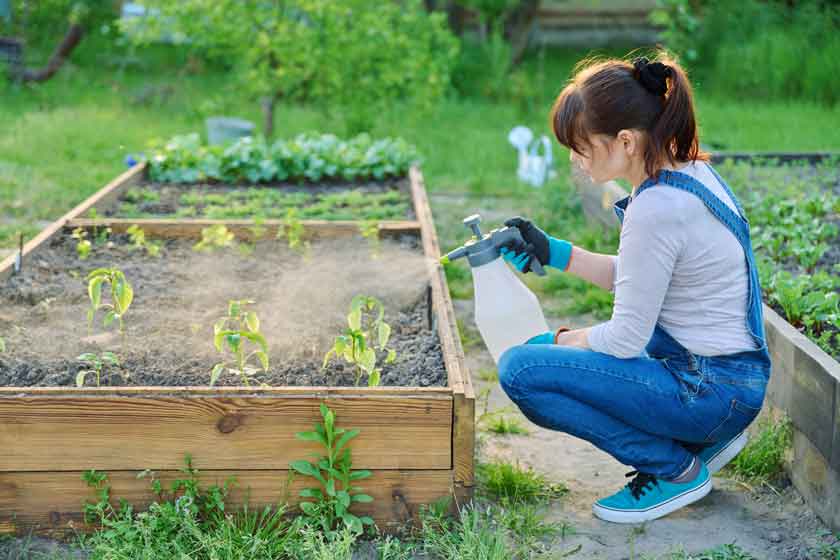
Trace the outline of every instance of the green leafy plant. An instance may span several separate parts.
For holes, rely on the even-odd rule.
[[[528,435],[530,432],[518,419],[509,417],[503,414],[499,414],[494,416],[487,424],[487,428],[490,432],[502,435]]]
[[[360,535],[365,525],[373,525],[373,520],[366,516],[359,517],[349,511],[353,503],[369,503],[373,500],[369,495],[362,493],[352,483],[372,476],[369,470],[353,470],[351,452],[348,442],[359,434],[359,430],[355,429],[348,430],[336,427],[336,414],[323,403],[319,406],[322,419],[322,423],[315,424],[314,431],[295,434],[299,439],[320,444],[327,454],[322,456],[314,455],[318,459],[314,462],[302,460],[290,463],[290,468],[298,473],[312,478],[319,483],[319,487],[310,487],[300,491],[300,496],[315,500],[300,503],[299,507],[312,524],[328,535],[345,526]]]
[[[377,351],[387,352],[384,364],[391,364],[397,359],[395,350],[386,348],[391,335],[391,327],[384,320],[384,307],[381,301],[371,296],[357,295],[352,299],[348,316],[348,327],[343,334],[336,337],[333,347],[325,355],[322,367],[326,367],[333,356],[340,357],[356,367],[355,385],[357,386],[364,375],[368,376],[368,386],[372,387],[380,385],[381,369],[377,367]]]
[[[6,344],[5,340],[1,337],[0,338],[0,353],[4,353],[6,350]]]
[[[792,426],[790,420],[785,417],[775,422],[768,419],[763,419],[759,422],[756,434],[752,437],[747,445],[726,468],[726,472],[738,478],[755,484],[768,483],[779,477],[784,471],[784,465],[785,455],[792,444]]]
[[[107,327],[117,318],[120,333],[124,333],[124,316],[127,312],[133,300],[133,289],[122,271],[115,268],[101,268],[91,271],[88,275],[88,293],[91,304],[87,314],[88,323],[91,327],[96,311],[100,309],[106,310],[102,326]],[[111,303],[102,302],[102,286],[107,284],[110,288]]]
[[[243,138],[226,147],[202,144],[198,134],[177,136],[165,142],[153,141],[150,146],[148,163],[150,180],[164,183],[195,183],[209,181],[229,183],[261,183],[277,181],[321,181],[327,179],[342,179],[347,181],[378,180],[405,176],[412,165],[421,161],[416,148],[399,138],[384,138],[375,140],[365,133],[343,141],[332,134],[300,134],[290,140],[279,140],[270,144],[262,138]],[[212,201],[211,194],[193,196],[182,200],[182,204]],[[277,195],[290,195],[295,193],[277,193]],[[262,193],[266,198],[273,195]]]
[[[235,236],[224,224],[217,224],[202,229],[201,233],[202,237],[200,241],[196,243],[192,248],[197,251],[210,252],[216,249],[227,248],[235,246]]]
[[[138,249],[145,249],[149,256],[156,257],[160,255],[161,243],[147,240],[144,230],[135,224],[127,228],[126,232],[129,236],[133,248]]]
[[[119,358],[113,352],[107,351],[98,355],[94,353],[84,353],[77,357],[77,360],[86,364],[89,368],[78,371],[75,380],[76,386],[80,387],[84,386],[86,376],[94,374],[96,378],[96,387],[101,386],[101,379],[102,373],[106,366],[120,366]]]
[[[72,231],[71,236],[72,238],[77,240],[76,249],[77,254],[80,259],[83,260],[87,259],[90,254],[92,249],[92,245],[89,239],[87,239],[87,232],[84,228],[78,227]]]
[[[278,229],[277,236],[278,239],[287,239],[289,248],[294,251],[305,252],[311,247],[309,241],[304,239],[305,232],[305,228],[298,216],[298,210],[295,208],[288,208],[282,224]]]
[[[228,313],[214,324],[214,345],[217,351],[224,354],[226,350],[230,357],[214,366],[211,372],[210,381],[210,387],[215,384],[225,368],[232,374],[239,375],[246,386],[250,386],[250,380],[260,369],[251,365],[252,359],[256,359],[264,372],[269,368],[268,347],[266,340],[260,330],[260,322],[255,312],[244,308],[248,305],[255,303],[250,300],[230,300],[228,307]],[[257,349],[246,353],[246,341],[256,345]]]
[[[532,469],[524,469],[516,465],[506,462],[479,463],[476,470],[482,490],[491,498],[509,500],[513,502],[536,503],[560,497],[568,493],[568,489],[564,484],[548,482],[543,476]]]

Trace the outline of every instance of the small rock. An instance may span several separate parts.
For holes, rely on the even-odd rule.
[[[773,543],[779,543],[783,541],[784,537],[780,532],[776,531],[773,531],[768,534],[768,540]]]
[[[107,332],[88,336],[82,338],[81,341],[84,344],[88,344],[95,345],[100,347],[111,344],[117,336],[117,334],[113,332]]]

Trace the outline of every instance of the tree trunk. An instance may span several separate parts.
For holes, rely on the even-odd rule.
[[[274,126],[274,110],[277,100],[277,95],[263,96],[260,101],[263,115],[263,132],[267,140],[273,138]]]
[[[18,73],[17,78],[24,82],[45,82],[55,75],[82,39],[84,34],[84,28],[77,24],[72,24],[65,35],[62,41],[52,54],[46,66],[39,69],[24,69]]]
[[[455,0],[449,0],[446,7],[450,29],[459,37],[463,36],[466,14],[466,9]]]
[[[535,23],[540,4],[540,0],[523,0],[509,18],[506,27],[506,33],[511,45],[511,64],[514,68],[521,62],[527,49],[530,35]]]

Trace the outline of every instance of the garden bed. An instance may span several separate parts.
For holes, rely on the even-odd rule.
[[[94,496],[81,477],[91,468],[111,474],[113,500],[125,499],[140,508],[151,499],[148,482],[135,475],[152,468],[165,483],[178,475],[186,454],[190,454],[203,482],[220,484],[233,475],[239,484],[230,504],[259,507],[287,498],[296,505],[302,481],[289,479],[289,464],[319,450],[316,444],[294,437],[320,420],[319,405],[326,402],[335,412],[340,426],[361,430],[353,445],[353,468],[372,470],[372,477],[360,485],[375,501],[358,505],[357,513],[371,515],[384,529],[415,517],[420,506],[452,493],[462,500],[472,494],[473,481],[474,399],[442,270],[436,259],[440,254],[420,171],[410,172],[410,194],[418,220],[378,223],[379,258],[371,258],[373,238],[362,239],[358,222],[300,221],[300,240],[311,242],[308,258],[289,250],[289,223],[267,219],[256,232],[254,221],[234,221],[224,224],[245,252],[230,247],[199,256],[191,248],[214,221],[83,219],[94,206],[102,210],[144,179],[143,163],[122,175],[27,243],[21,254],[0,262],[0,287],[7,349],[3,356],[5,383],[0,392],[0,504],[0,531],[54,533],[84,528],[81,504]],[[359,285],[379,294],[388,307],[394,341],[408,360],[383,368],[382,383],[408,383],[412,386],[347,387],[348,376],[337,368],[321,372],[322,343],[339,333],[348,295],[360,292]],[[239,297],[256,300],[263,329],[272,332],[269,375],[247,387],[224,375],[210,388],[207,367],[214,362],[205,331],[224,312],[227,300]],[[124,318],[126,337],[104,332],[99,314],[93,336],[87,331],[84,272],[98,264],[121,267],[135,286],[135,298]],[[111,348],[124,353],[128,378],[103,376],[102,386],[68,386],[78,351]],[[162,243],[157,257],[125,247],[127,229],[139,224],[150,241]],[[82,229],[94,243],[87,258],[80,261],[71,232]],[[94,229],[110,228],[111,247],[96,243]],[[299,334],[308,325],[318,326],[305,344]],[[298,380],[307,386],[272,385]],[[23,263],[16,275],[16,259]]]
[[[129,189],[122,194],[116,204],[106,210],[104,215],[125,218],[197,218],[220,219],[286,219],[291,208],[296,219],[343,220],[413,220],[416,216],[411,203],[410,188],[406,178],[392,181],[366,182],[342,182],[306,184],[292,183],[281,183],[254,185],[233,185],[210,183],[188,185],[150,182]]]

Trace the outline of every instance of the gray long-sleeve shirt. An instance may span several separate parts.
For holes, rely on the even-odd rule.
[[[748,281],[745,256],[739,241],[707,208],[699,197],[683,190],[659,184],[645,190],[633,199],[625,214],[615,266],[615,300],[612,319],[589,330],[588,343],[593,350],[622,358],[636,357],[641,354],[650,338],[657,322],[684,347],[695,354],[707,356],[726,354],[755,349],[746,327],[746,304]],[[677,170],[697,179],[734,211],[735,205],[704,162],[695,162]]]

